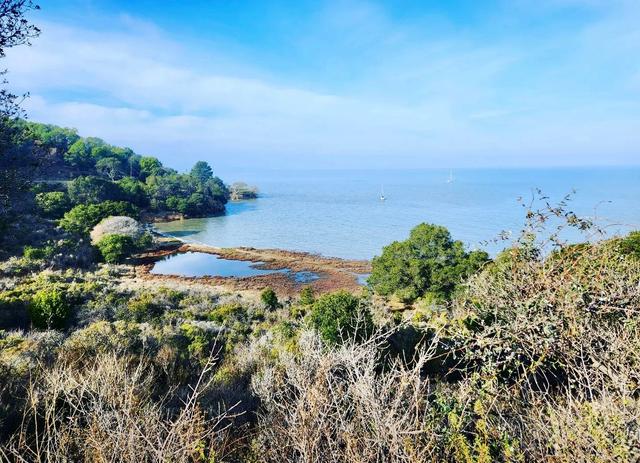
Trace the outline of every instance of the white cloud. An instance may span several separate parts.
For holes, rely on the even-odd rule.
[[[586,101],[583,94],[592,88],[575,74],[601,62],[620,62],[621,57],[607,58],[608,40],[618,49],[631,50],[639,30],[628,17],[607,18],[565,38],[571,39],[571,55],[563,61],[538,70],[535,66],[556,50],[560,37],[552,36],[545,41],[521,44],[495,38],[480,45],[470,38],[446,36],[439,40],[418,40],[413,28],[405,29],[387,20],[381,10],[360,2],[350,15],[324,12],[324,27],[349,29],[348,45],[368,50],[362,71],[355,76],[349,91],[335,91],[329,81],[325,85],[293,84],[286,79],[263,78],[258,72],[236,70],[250,67],[228,65],[234,60],[218,49],[202,54],[171,40],[156,26],[123,16],[117,32],[95,31],[52,23],[42,24],[43,34],[32,47],[12,50],[7,60],[11,80],[19,90],[30,90],[33,96],[27,104],[32,119],[78,128],[82,134],[99,136],[115,144],[129,145],[139,152],[158,155],[168,164],[182,168],[205,156],[223,165],[290,166],[292,161],[301,165],[382,166],[401,162],[411,166],[501,164],[563,164],[600,162],[599,153],[607,152],[607,162],[633,162],[640,138],[634,124],[639,112],[631,106],[615,107],[626,90],[613,87],[605,100]],[[639,65],[632,75],[619,74],[630,90]]]

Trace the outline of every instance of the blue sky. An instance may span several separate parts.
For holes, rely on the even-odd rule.
[[[640,163],[640,2],[634,0],[354,1],[159,1],[42,0],[42,10],[31,15],[44,32],[29,49],[12,49],[5,62],[13,88],[32,92],[26,105],[31,119],[75,127],[84,135],[97,135],[112,143],[130,146],[139,153],[156,155],[169,165],[184,169],[198,159],[206,159],[224,171],[254,166],[261,168],[446,167],[588,165],[627,165]]]

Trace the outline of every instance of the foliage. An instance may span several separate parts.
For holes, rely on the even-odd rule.
[[[482,251],[465,252],[463,242],[453,240],[445,227],[422,223],[413,229],[408,240],[390,244],[383,249],[382,255],[374,258],[372,264],[372,273],[368,281],[377,293],[385,296],[394,294],[406,301],[411,301],[429,294],[439,298],[448,299],[460,283],[481,268],[488,260],[488,255]]]
[[[56,191],[48,192],[37,193],[35,197],[36,204],[42,212],[44,216],[56,219],[62,217],[63,214],[70,210],[72,205],[69,197],[66,192]]]
[[[262,302],[267,309],[271,310],[275,310],[280,306],[277,295],[272,288],[267,288],[262,291],[260,298]]]
[[[144,183],[133,177],[126,177],[116,182],[122,193],[123,198],[137,206],[143,208],[149,206],[149,200],[147,196]]]
[[[137,248],[135,242],[130,236],[111,234],[103,237],[95,244],[106,263],[117,263],[121,262],[132,254]]]
[[[71,311],[71,307],[66,298],[64,293],[61,289],[54,287],[39,290],[33,297],[29,306],[29,312],[33,325],[38,328],[47,329],[60,329],[64,327],[67,319]]]
[[[307,286],[301,290],[300,295],[300,304],[308,306],[309,305],[313,304],[315,301],[315,296],[313,288],[311,286]]]
[[[322,336],[324,340],[331,344],[339,344],[348,339],[364,340],[371,332],[373,327],[371,313],[359,298],[345,291],[339,292],[323,295],[312,305],[310,317],[311,324]]]
[[[640,231],[636,231],[629,233],[629,235],[623,238],[619,242],[619,247],[620,251],[624,254],[629,255],[635,258],[640,259]]]
[[[112,216],[127,216],[133,218],[137,217],[139,213],[137,209],[129,203],[120,201],[106,201],[99,204],[78,205],[73,208],[64,215],[59,224],[61,228],[69,232],[86,235],[94,227],[105,218]]]
[[[95,204],[111,200],[118,200],[122,199],[123,195],[121,190],[116,183],[110,181],[99,177],[91,176],[78,177],[68,184],[68,190],[69,196],[74,204],[80,205]]]
[[[190,173],[191,176],[201,183],[204,183],[213,178],[213,171],[207,162],[203,161],[198,161],[193,167]]]

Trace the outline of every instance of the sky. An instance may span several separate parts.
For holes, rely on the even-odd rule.
[[[640,165],[640,0],[421,0],[417,1],[301,0],[240,1],[236,0],[183,1],[171,0],[40,0],[41,10],[30,13],[30,19],[43,30],[31,47],[12,48],[0,66],[8,68],[11,90],[31,92],[25,105],[31,120],[77,128],[81,135],[101,137],[111,144],[130,147],[141,154],[158,156],[166,165],[183,170],[202,158],[223,171],[247,168],[427,168]]]

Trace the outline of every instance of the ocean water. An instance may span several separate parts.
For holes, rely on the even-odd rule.
[[[229,203],[225,216],[179,221],[157,225],[159,230],[187,241],[223,247],[249,246],[259,248],[278,248],[311,252],[342,258],[369,259],[380,253],[383,246],[395,240],[404,240],[415,225],[426,222],[447,226],[454,238],[461,240],[471,249],[482,248],[493,254],[506,246],[505,242],[492,242],[504,231],[517,235],[525,222],[525,211],[518,197],[528,204],[535,189],[540,188],[553,204],[575,190],[567,208],[579,215],[595,218],[612,236],[640,228],[640,167],[606,168],[502,169],[461,169],[452,171],[453,181],[448,183],[450,171],[439,169],[428,170],[292,171],[243,172],[228,180],[244,180],[259,187],[260,199]],[[583,239],[578,235],[569,237],[575,241]],[[379,200],[383,188],[386,201]]]

